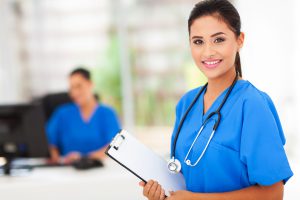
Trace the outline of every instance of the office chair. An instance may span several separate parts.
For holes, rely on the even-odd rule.
[[[68,93],[66,92],[59,92],[61,93],[56,93],[48,94],[41,98],[39,101],[41,103],[44,110],[46,121],[47,119],[48,121],[52,114],[56,109],[58,107],[61,105],[72,102],[72,101]],[[94,94],[95,99],[98,101],[100,101],[100,97],[98,94]]]
[[[58,93],[48,94],[41,98],[41,103],[44,110],[46,120],[50,120],[49,119],[54,111],[60,106],[64,104],[72,102],[72,101],[67,92],[62,92]]]

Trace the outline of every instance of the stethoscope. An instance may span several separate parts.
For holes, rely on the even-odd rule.
[[[215,132],[219,125],[221,118],[221,112],[220,112],[223,106],[226,102],[228,98],[238,79],[238,73],[237,73],[234,80],[220,105],[215,111],[209,114],[203,123],[197,134],[188,151],[184,159],[184,163],[185,163],[189,166],[193,167],[197,165],[200,161],[205,153],[215,133]],[[170,161],[168,163],[168,168],[170,172],[175,173],[179,173],[181,169],[181,164],[179,160],[175,158],[175,152],[177,140],[184,122],[189,112],[194,105],[196,103],[200,96],[207,87],[208,83],[206,83],[201,89],[196,96],[188,108],[181,120],[174,138]],[[212,132],[202,152],[198,158],[195,163],[192,163],[190,159],[188,159],[188,158],[193,147],[205,126],[214,115],[217,115],[217,119],[214,124]]]

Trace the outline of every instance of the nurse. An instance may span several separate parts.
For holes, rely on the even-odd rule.
[[[69,92],[73,102],[68,104],[63,105],[58,108],[51,117],[47,125],[47,133],[50,146],[50,153],[53,162],[60,162],[71,163],[79,159],[84,156],[94,159],[102,159],[104,156],[105,148],[115,135],[120,129],[120,124],[116,112],[111,107],[98,103],[93,93],[93,84],[90,76],[90,72],[82,68],[78,68],[71,73],[69,78],[70,90]]]
[[[185,191],[172,192],[170,197],[165,198],[165,191],[156,181],[150,180],[145,184],[141,182],[144,196],[151,200],[159,200],[163,199],[174,200],[223,200],[279,200],[283,199],[284,185],[293,174],[290,168],[284,148],[285,138],[277,112],[271,99],[266,93],[261,91],[248,81],[243,79],[240,61],[239,52],[243,45],[245,35],[240,30],[241,26],[240,17],[237,11],[228,0],[204,0],[195,5],[190,15],[188,22],[189,38],[192,56],[197,66],[208,79],[207,85],[197,88],[186,93],[180,100],[176,108],[176,120],[172,137],[171,153],[181,164],[181,172],[185,179],[187,187]],[[220,121],[213,136],[213,129],[219,118]],[[199,131],[205,121],[204,130]],[[217,110],[221,110],[218,116]],[[212,115],[213,111],[217,113]]]

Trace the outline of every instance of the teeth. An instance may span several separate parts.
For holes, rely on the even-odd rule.
[[[212,61],[212,62],[205,61],[205,64],[212,65],[216,64],[221,61],[218,61],[220,60],[216,61]]]

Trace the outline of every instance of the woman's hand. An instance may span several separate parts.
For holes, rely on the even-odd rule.
[[[50,146],[49,149],[50,154],[50,158],[49,163],[59,163],[60,161],[60,156],[59,151],[56,147],[52,146]]]
[[[89,158],[93,159],[100,160],[104,159],[106,157],[105,152],[108,145],[107,145],[102,148],[96,151],[91,152],[88,156],[89,156]]]
[[[164,200],[165,198],[165,192],[162,188],[161,185],[158,184],[158,182],[151,180],[150,180],[145,184],[142,180],[139,184],[142,188],[143,186],[143,195],[149,199],[147,200]]]
[[[80,159],[81,158],[81,154],[78,152],[70,152],[70,153],[66,155],[63,159],[63,162],[67,164],[73,163],[74,162]]]

